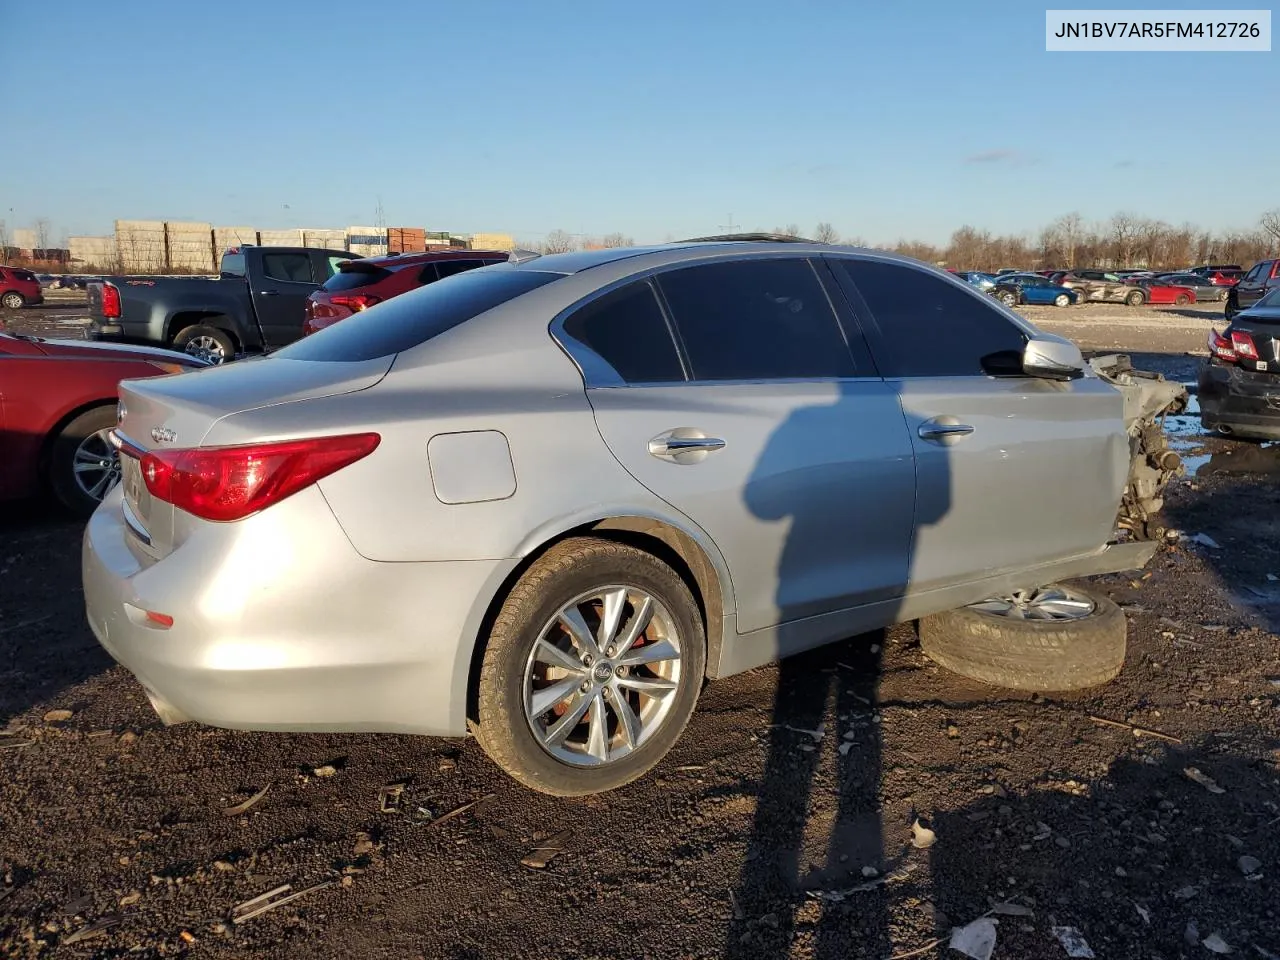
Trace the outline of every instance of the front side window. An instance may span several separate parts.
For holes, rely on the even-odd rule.
[[[866,305],[881,334],[873,348],[877,365],[885,377],[923,377],[970,376],[1021,373],[1021,356],[1027,337],[989,301],[926,271],[902,264],[876,260],[841,259],[834,261],[837,270],[842,270]]]
[[[649,383],[681,381],[685,379],[676,347],[652,286],[647,282],[639,282],[608,293],[577,310],[564,323],[564,333],[591,350],[612,367],[623,380],[629,383]]]
[[[294,253],[263,253],[263,272],[268,278],[284,282],[292,282],[313,283],[313,278],[310,258],[307,254]]]
[[[686,267],[662,274],[657,279],[685,348],[693,379],[707,381],[781,379],[821,379],[859,376],[836,315],[812,264],[806,259],[748,259]]]

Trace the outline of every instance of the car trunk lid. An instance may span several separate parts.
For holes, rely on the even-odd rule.
[[[1280,316],[1280,308],[1256,307],[1236,315],[1225,334],[1229,340],[1233,333],[1245,335],[1252,341],[1256,352],[1256,357],[1246,355],[1240,351],[1237,344],[1238,363],[1242,368],[1270,373],[1280,373]]]
[[[360,362],[322,362],[267,358],[257,358],[214,367],[181,377],[123,381],[120,385],[119,421],[115,435],[120,448],[125,519],[133,535],[135,549],[155,560],[170,553],[183,540],[173,506],[150,496],[140,462],[147,452],[159,448],[175,449],[199,446],[217,422],[227,417],[254,409],[366,390],[380,381],[391,367],[393,355]]]

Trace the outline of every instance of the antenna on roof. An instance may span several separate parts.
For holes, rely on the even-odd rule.
[[[524,262],[537,258],[542,255],[538,252],[525,249],[515,248],[510,251],[509,256],[509,262],[517,263]]]

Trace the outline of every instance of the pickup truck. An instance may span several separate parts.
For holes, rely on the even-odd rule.
[[[344,250],[299,247],[245,247],[232,248],[222,257],[219,277],[112,276],[88,284],[90,320],[89,339],[140,343],[174,348],[219,364],[246,354],[267,353],[302,337],[306,298],[337,271],[338,263],[359,258]]]

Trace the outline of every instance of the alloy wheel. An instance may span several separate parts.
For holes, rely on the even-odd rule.
[[[1093,614],[1096,608],[1095,602],[1087,596],[1064,587],[1054,585],[1031,590],[1018,591],[1007,597],[990,599],[969,606],[970,610],[1010,619],[1026,620],[1066,621],[1082,619]]]
[[[539,745],[557,760],[578,767],[597,766],[618,761],[646,743],[667,722],[683,675],[682,641],[671,614],[657,598],[639,588],[610,584],[582,594],[563,606],[541,630],[527,658],[523,682],[525,717]]]
[[[109,439],[110,430],[103,429],[85,437],[77,447],[72,460],[73,473],[78,487],[90,498],[100,501],[120,482],[121,470],[117,453]]]

